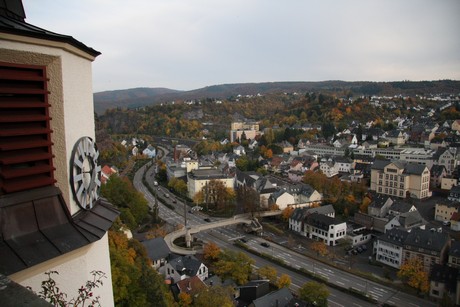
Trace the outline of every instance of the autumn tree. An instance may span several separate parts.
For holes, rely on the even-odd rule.
[[[179,303],[179,307],[187,307],[192,305],[192,299],[191,295],[186,292],[180,292],[178,296]]]
[[[289,288],[291,284],[291,280],[290,276],[286,274],[282,274],[278,279],[277,284],[277,286],[279,289],[284,288]]]
[[[368,207],[371,202],[371,199],[368,197],[364,197],[362,203],[360,207],[360,212],[364,213],[368,213]]]
[[[213,242],[208,242],[210,243],[205,244],[203,248],[203,256],[205,260],[208,260],[213,262],[218,260],[221,253],[221,249]]]
[[[154,238],[163,237],[163,238],[167,235],[167,231],[164,228],[159,225],[156,225],[152,228],[150,228],[146,235],[147,240],[148,239],[152,239]]]
[[[175,191],[180,195],[184,196],[187,195],[188,189],[187,185],[184,180],[176,178],[172,178],[168,183],[168,187],[173,189]]]
[[[132,229],[136,228],[140,224],[148,217],[149,208],[147,200],[144,198],[143,194],[137,191],[129,180],[118,176],[111,176],[109,180],[101,188],[101,195],[106,198],[121,211],[120,217],[124,224],[128,225]]]
[[[219,285],[214,285],[202,290],[198,293],[194,299],[193,306],[202,307],[213,307],[217,306],[222,307],[233,307],[233,289],[230,287],[223,287]]]
[[[163,279],[151,266],[151,262],[143,245],[138,241],[133,239],[128,240],[125,234],[119,231],[109,231],[109,246],[111,263],[112,283],[115,305],[120,306],[173,306],[174,302],[171,294],[164,284]]]
[[[317,253],[318,256],[322,256],[323,257],[327,255],[328,253],[327,245],[324,242],[320,241],[316,241],[312,243],[311,242],[310,248]]]
[[[419,258],[411,258],[404,262],[397,274],[397,276],[410,286],[416,289],[420,292],[425,293],[429,291],[429,280],[428,273],[425,271],[423,263]]]
[[[166,164],[160,160],[159,161],[158,159],[157,164],[158,171],[156,175],[156,179],[160,182],[167,182],[167,175]]]
[[[215,264],[215,271],[217,275],[224,279],[229,278],[233,279],[236,283],[240,285],[244,284],[248,281],[249,277],[252,272],[252,265],[254,264],[254,260],[242,252],[238,252],[230,250],[224,250],[221,254],[219,260]]]
[[[204,201],[206,205],[212,204],[211,205],[218,210],[221,210],[227,207],[227,205],[231,203],[235,198],[235,193],[232,188],[227,188],[222,181],[211,179],[205,186],[202,190]]]
[[[259,195],[256,190],[253,189],[247,186],[241,186],[236,189],[236,197],[237,203],[240,207],[241,208],[239,212],[250,213],[253,217],[255,212],[260,211],[260,200]]]
[[[311,281],[304,284],[299,290],[299,297],[307,303],[315,306],[326,307],[328,306],[328,299],[330,292],[324,284],[315,281]]]
[[[283,220],[284,221],[288,221],[295,209],[293,207],[289,206],[287,207],[282,211],[281,216]]]
[[[268,279],[272,284],[276,284],[277,278],[277,272],[275,268],[267,265],[266,266],[260,267],[257,272],[260,277],[264,279]]]

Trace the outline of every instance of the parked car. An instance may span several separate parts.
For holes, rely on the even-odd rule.
[[[209,222],[210,222],[212,221],[208,218],[204,218],[204,221]]]
[[[446,226],[450,226],[451,224],[451,222],[449,221],[443,221],[443,225]]]
[[[269,248],[267,247],[270,247],[270,244],[267,242],[263,242],[262,241],[261,246]]]

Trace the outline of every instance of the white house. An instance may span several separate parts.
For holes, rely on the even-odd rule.
[[[148,145],[143,151],[142,153],[150,158],[154,158],[156,155],[156,151],[155,147],[151,146],[153,145]]]
[[[325,215],[314,213],[307,216],[305,220],[304,228],[304,232],[308,238],[317,240],[322,241],[329,246],[333,246],[337,245],[339,239],[344,238],[346,234],[347,229],[346,222],[341,222],[340,220]]]
[[[233,153],[239,156],[246,155],[245,148],[243,146],[239,145],[233,148]]]
[[[168,246],[165,241],[163,237],[157,237],[159,238],[150,239],[142,242],[147,252],[148,257],[152,260],[152,266],[158,271],[164,275],[164,270],[159,270],[167,264],[169,256],[171,252]]]
[[[296,205],[295,198],[291,193],[282,189],[280,189],[270,195],[269,200],[269,205],[276,204],[277,206],[280,210],[284,210],[286,208],[291,205]]]
[[[194,256],[188,255],[186,256],[178,256],[172,259],[165,265],[165,269],[164,273],[166,278],[171,279],[175,282],[185,279],[190,277],[197,276],[203,281],[208,277],[208,268]]]
[[[404,243],[407,237],[408,233],[406,230],[392,229],[380,236],[375,240],[374,245],[374,252],[376,256],[376,261],[380,262],[389,266],[399,269],[402,263]]]
[[[295,209],[289,218],[289,229],[293,231],[297,232],[306,237],[304,230],[304,222],[307,216],[311,214],[316,213],[328,216],[334,218],[335,216],[335,211],[332,205],[327,205],[323,206],[311,208],[304,207]]]
[[[334,160],[334,167],[338,172],[345,173],[350,173],[354,166],[354,162],[351,159],[343,157],[335,157]]]
[[[321,172],[327,176],[329,178],[338,175],[338,170],[336,164],[332,161],[328,160],[326,161],[321,161],[320,164],[320,168]]]

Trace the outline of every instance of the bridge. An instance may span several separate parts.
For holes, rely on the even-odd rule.
[[[165,236],[165,241],[171,251],[171,252],[182,255],[192,255],[196,253],[202,249],[185,248],[175,245],[174,242],[177,238],[181,237],[185,237],[187,242],[191,242],[191,235],[203,231],[241,223],[248,225],[250,227],[263,228],[258,221],[252,217],[250,213],[236,215],[231,218],[209,223],[203,224],[197,226],[189,227],[184,227],[181,229],[170,233]],[[264,217],[280,215],[282,211],[280,209],[275,211],[271,211],[257,212],[257,217]]]

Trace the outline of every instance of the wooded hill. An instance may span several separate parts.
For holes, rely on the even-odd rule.
[[[94,94],[95,112],[102,115],[107,109],[118,108],[124,108],[129,109],[167,102],[191,100],[200,100],[208,98],[219,99],[226,99],[240,95],[255,95],[259,94],[263,95],[271,93],[296,92],[302,93],[311,92],[320,92],[333,95],[340,97],[355,97],[363,95],[386,95],[391,96],[400,94],[413,96],[417,95],[440,94],[460,94],[460,81],[448,80],[440,80],[438,81],[416,81],[375,82],[363,81],[356,82],[334,81],[310,82],[281,82],[247,83],[215,85],[189,91],[182,91],[163,88],[138,88],[122,90],[99,92]]]

